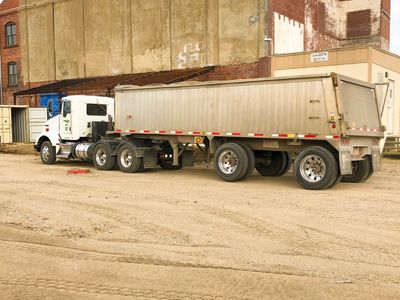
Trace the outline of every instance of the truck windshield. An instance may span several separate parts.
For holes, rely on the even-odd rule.
[[[106,116],[107,114],[107,105],[97,104],[87,104],[87,115],[92,116]]]

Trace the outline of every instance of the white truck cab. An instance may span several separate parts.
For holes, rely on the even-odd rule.
[[[87,155],[81,157],[74,152],[81,149],[83,144],[87,152],[91,144],[97,141],[97,136],[104,136],[108,125],[114,118],[114,99],[109,97],[87,96],[69,96],[62,99],[61,104],[61,113],[47,121],[43,131],[36,141],[35,146],[36,150],[42,152],[41,157],[44,163],[53,163],[57,157],[62,158],[86,158]],[[99,127],[102,127],[101,133]]]

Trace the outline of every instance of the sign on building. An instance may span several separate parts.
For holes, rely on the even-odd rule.
[[[328,61],[328,52],[315,52],[317,53],[312,53],[311,56],[311,61],[313,62]]]

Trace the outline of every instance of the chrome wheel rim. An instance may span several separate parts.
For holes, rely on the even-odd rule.
[[[96,161],[98,165],[102,166],[106,164],[107,160],[107,156],[106,151],[102,148],[100,149],[96,152]]]
[[[307,182],[314,183],[320,182],[324,177],[326,173],[326,167],[325,163],[322,158],[317,155],[309,155],[304,158],[303,159],[300,164],[300,171],[302,176]]]
[[[225,174],[230,175],[228,174],[233,174],[236,170],[238,166],[238,159],[236,153],[230,150],[226,150],[220,154],[218,162],[219,169]]]
[[[50,156],[50,150],[48,146],[44,146],[41,152],[42,157],[44,161],[48,161]]]
[[[133,156],[131,151],[127,149],[125,150],[123,150],[120,155],[120,159],[121,165],[125,168],[130,168],[133,162]]]

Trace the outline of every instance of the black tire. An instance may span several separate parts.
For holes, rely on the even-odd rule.
[[[360,183],[364,182],[370,178],[372,176],[373,172],[373,168],[371,160],[369,156],[366,156],[364,160],[360,161],[356,161],[352,162],[353,168],[353,174],[351,175],[347,175],[343,176],[342,181],[342,182],[351,183]]]
[[[143,170],[143,158],[141,157],[137,157],[137,150],[135,145],[128,143],[127,143],[118,148],[117,160],[118,166],[121,171],[125,173],[135,173],[139,172]]]
[[[291,165],[291,160],[289,154],[286,152],[274,151],[272,152],[265,152],[260,155],[257,162],[255,167],[259,174],[263,176],[271,176],[276,177],[284,175],[289,169]],[[271,155],[270,159],[270,163],[266,160],[268,159],[267,155]]]
[[[248,146],[244,144],[239,144],[245,149],[248,159],[248,168],[246,172],[246,173],[242,179],[243,180],[244,180],[251,176],[255,168],[255,155],[253,150]]]
[[[277,176],[282,176],[286,174],[290,169],[292,165],[292,157],[288,152],[284,152],[287,158],[287,161],[286,166],[283,170],[280,175]]]
[[[317,146],[313,146],[305,149],[299,153],[294,162],[294,172],[297,180],[300,185],[307,189],[314,190],[320,190],[332,187],[339,178],[339,167],[338,160],[332,152],[322,147]]]
[[[40,157],[43,163],[49,165],[54,164],[56,161],[56,148],[53,146],[52,145],[50,141],[46,141],[42,143],[40,149]]]
[[[247,173],[249,169],[249,161],[247,153],[244,147],[238,144],[234,143],[226,143],[219,147],[216,152],[214,156],[214,167],[216,172],[219,177],[226,181],[231,182],[239,181],[243,179]]]
[[[95,146],[92,156],[94,166],[97,170],[101,170],[108,171],[113,169],[116,162],[116,156],[112,154],[112,150],[110,145],[106,143],[100,143]]]

